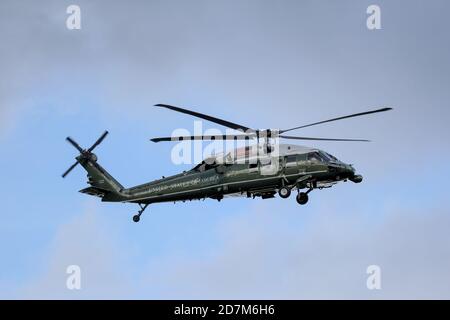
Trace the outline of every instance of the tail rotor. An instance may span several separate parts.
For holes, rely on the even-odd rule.
[[[80,152],[80,155],[76,157],[76,162],[71,166],[62,174],[62,178],[64,178],[82,161],[88,161],[86,160],[96,161],[97,159],[96,155],[92,152],[104,139],[107,135],[109,131],[105,131],[90,148],[86,149],[81,148],[79,144],[73,139],[71,137],[67,137],[66,140]]]

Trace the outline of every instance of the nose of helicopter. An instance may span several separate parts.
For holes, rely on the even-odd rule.
[[[352,165],[348,164],[344,164],[344,171],[350,175],[354,175],[355,174],[355,170]]]
[[[346,164],[345,165],[346,169],[345,169],[348,176],[349,180],[355,183],[359,183],[362,182],[363,179],[362,175],[355,174],[355,170],[352,165]]]
[[[334,173],[335,177],[340,180],[349,178],[348,179],[356,183],[358,183],[362,181],[362,176],[360,175],[355,174],[355,170],[353,166],[349,164],[341,163],[337,165],[335,165],[329,166],[329,171],[330,173]]]

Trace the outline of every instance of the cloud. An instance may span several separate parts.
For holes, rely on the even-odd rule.
[[[378,298],[397,299],[434,298],[441,299],[450,298],[450,250],[447,245],[450,241],[450,216],[448,210],[430,209],[423,211],[386,210],[386,219],[368,221],[367,216],[359,212],[341,212],[325,207],[311,216],[300,219],[294,215],[307,215],[302,207],[295,213],[289,213],[272,205],[267,207],[259,205],[237,218],[226,221],[220,229],[223,240],[223,244],[208,256],[200,257],[194,253],[191,257],[170,256],[151,267],[148,279],[150,285],[158,289],[163,298],[205,299],[314,299],[369,299]],[[366,268],[373,264],[381,266],[382,290],[374,291],[366,289]]]
[[[131,298],[132,292],[131,279],[124,270],[130,270],[126,263],[127,259],[126,255],[110,230],[111,225],[106,227],[98,218],[94,205],[89,205],[85,212],[62,226],[58,229],[49,249],[42,257],[45,262],[42,266],[42,271],[17,293],[20,298],[31,299],[101,299]],[[69,290],[66,286],[66,281],[69,276],[66,271],[69,265],[78,265],[81,269],[81,290]]]

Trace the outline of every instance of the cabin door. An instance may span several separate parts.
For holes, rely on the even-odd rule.
[[[298,168],[297,159],[297,155],[288,155],[284,157],[284,173],[286,176],[299,174],[298,173]]]

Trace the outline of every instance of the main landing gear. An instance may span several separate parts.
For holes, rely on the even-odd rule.
[[[308,202],[309,198],[308,194],[315,188],[312,187],[305,192],[299,192],[296,197],[296,201],[301,205],[305,205]],[[290,188],[286,186],[282,186],[278,191],[279,196],[284,199],[289,197],[291,194],[291,188]]]
[[[308,193],[312,191],[313,189],[314,188],[310,188],[308,191],[304,192],[299,192],[296,197],[296,201],[301,205],[305,205],[308,201],[309,200]]]
[[[140,221],[140,217],[143,212],[144,212],[148,205],[149,204],[141,205],[143,204],[139,204],[139,205],[141,209],[137,212],[139,213],[133,216],[133,221],[137,223],[138,222]]]

